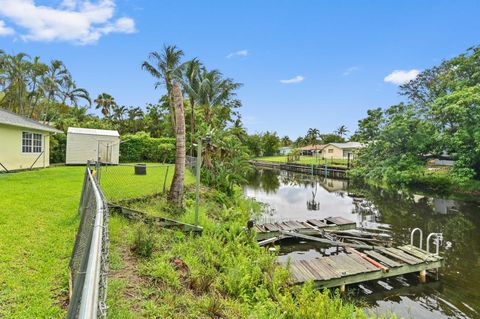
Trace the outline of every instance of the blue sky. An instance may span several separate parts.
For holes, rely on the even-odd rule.
[[[331,132],[343,123],[353,132],[358,120],[364,116],[368,108],[386,107],[402,100],[398,93],[398,83],[415,76],[416,72],[435,65],[480,43],[480,1],[304,1],[300,0],[214,1],[161,1],[105,0],[88,2],[80,0],[44,1],[22,0],[0,0],[0,48],[10,53],[25,52],[33,56],[38,55],[45,61],[56,58],[63,60],[71,71],[79,86],[87,88],[94,97],[103,91],[112,94],[119,104],[141,106],[156,101],[163,92],[153,88],[154,80],[139,67],[151,50],[160,50],[164,43],[175,44],[184,50],[187,58],[198,57],[210,68],[220,69],[224,74],[244,84],[237,94],[244,104],[241,111],[245,125],[250,132],[273,130],[293,138],[304,134],[309,127],[316,127],[323,133]]]

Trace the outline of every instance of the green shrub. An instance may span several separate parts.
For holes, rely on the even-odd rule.
[[[155,240],[154,233],[151,228],[147,226],[141,225],[136,229],[135,234],[134,241],[132,249],[138,257],[148,258],[151,257],[155,246]]]
[[[165,162],[170,163],[174,161],[175,155],[175,138],[153,138],[147,133],[143,132],[139,132],[135,134],[122,135],[122,142],[120,145],[120,162]]]
[[[66,142],[67,138],[66,134],[60,133],[62,134],[54,134],[50,136],[50,162],[53,163],[65,163],[66,149]]]

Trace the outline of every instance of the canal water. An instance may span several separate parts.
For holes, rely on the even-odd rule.
[[[444,239],[440,251],[445,258],[446,266],[440,269],[439,281],[428,279],[426,284],[420,284],[415,274],[375,281],[349,287],[349,294],[357,300],[361,300],[369,305],[368,309],[378,314],[396,313],[398,317],[411,318],[480,318],[480,202],[470,201],[457,201],[442,197],[428,196],[411,193],[389,191],[362,185],[354,185],[347,180],[340,180],[284,171],[262,169],[254,171],[249,178],[249,182],[244,188],[244,194],[266,204],[264,212],[259,222],[317,219],[333,216],[341,216],[357,222],[358,227],[381,229],[391,234],[395,245],[410,243],[410,230],[418,227],[423,230],[425,246],[426,235],[432,232],[442,232]],[[280,243],[280,260],[289,258],[293,260],[317,258],[329,250],[317,243],[295,240],[288,240]]]

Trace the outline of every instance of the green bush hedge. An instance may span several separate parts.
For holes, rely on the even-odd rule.
[[[120,162],[159,162],[172,163],[175,158],[175,138],[153,138],[147,133],[143,132],[139,132],[135,134],[126,134],[121,137],[122,142],[120,145]]]

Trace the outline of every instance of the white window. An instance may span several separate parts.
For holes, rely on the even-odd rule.
[[[22,132],[22,152],[25,153],[41,153],[42,151],[42,134],[33,133],[29,132]]]

